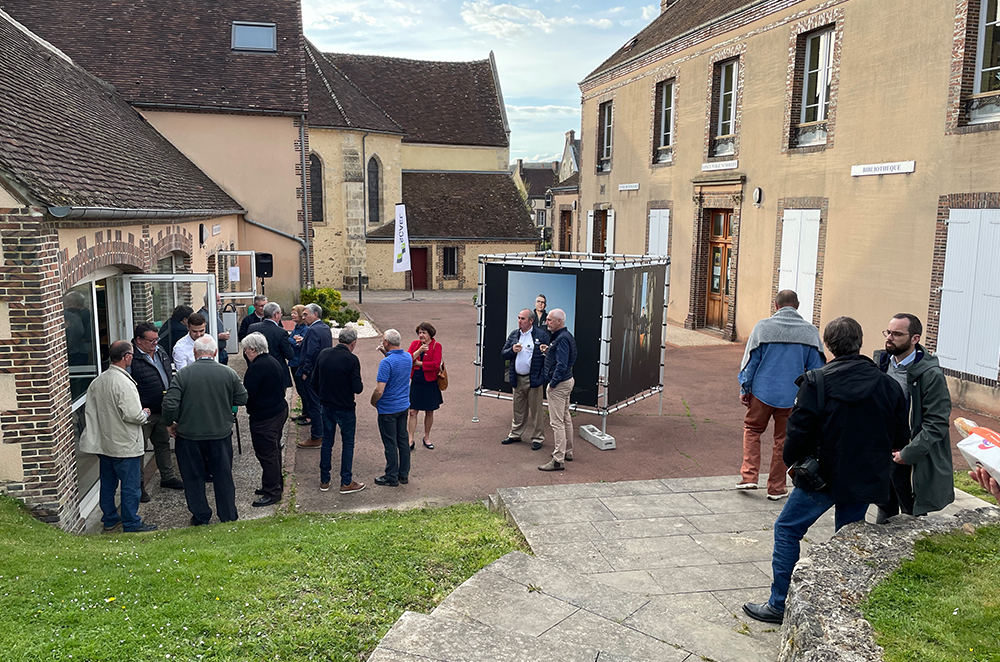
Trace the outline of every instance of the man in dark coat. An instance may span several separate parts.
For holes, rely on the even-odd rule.
[[[183,489],[183,483],[175,473],[170,445],[170,437],[162,416],[162,403],[164,394],[169,387],[172,376],[170,358],[166,350],[158,344],[159,339],[156,327],[152,323],[143,322],[136,327],[133,341],[134,357],[128,369],[136,383],[142,407],[150,410],[150,414],[143,428],[145,440],[153,445],[154,456],[160,475],[160,487],[172,489]]]
[[[175,344],[181,339],[189,334],[187,326],[187,319],[194,311],[190,306],[184,305],[179,305],[174,310],[170,319],[164,322],[160,328],[158,333],[159,337],[159,346],[165,350],[172,361],[172,354]]]
[[[282,375],[288,376],[287,366],[282,366],[280,362],[270,355],[267,339],[258,332],[250,332],[241,343],[247,363],[247,369],[243,380],[247,395],[247,410],[249,417],[249,425],[254,452],[262,468],[261,488],[255,491],[260,497],[252,503],[252,507],[262,507],[276,504],[281,500],[283,491],[283,480],[281,468],[281,438],[283,429],[288,417],[288,409]]]
[[[341,429],[342,448],[340,468],[340,494],[349,494],[364,490],[365,484],[353,480],[353,462],[356,426],[356,410],[355,395],[363,392],[360,362],[354,352],[357,342],[357,333],[354,329],[346,328],[340,331],[338,345],[320,351],[311,379],[311,386],[322,405],[324,429],[320,460],[320,491],[328,491],[331,485],[332,451],[337,425]]]
[[[332,333],[330,327],[321,320],[322,309],[318,304],[312,303],[306,306],[302,314],[305,321],[308,326],[302,341],[300,353],[300,363],[295,378],[306,381],[308,387],[303,390],[308,399],[308,409],[311,420],[311,436],[309,440],[296,442],[299,448],[321,448],[323,440],[323,423],[322,406],[315,391],[310,384],[310,379],[314,371],[319,354],[322,350],[332,346]]]
[[[282,312],[280,305],[275,302],[268,302],[263,309],[264,321],[252,324],[249,328],[249,333],[259,332],[266,338],[268,346],[268,354],[278,362],[282,369],[281,374],[281,381],[284,387],[288,388],[292,386],[291,378],[287,363],[290,359],[294,358],[294,349],[290,342],[288,333],[281,324]]]
[[[249,332],[249,327],[253,324],[261,322],[265,320],[263,308],[268,302],[267,296],[261,295],[256,295],[253,300],[253,311],[244,317],[238,330],[238,340],[242,341]]]
[[[524,309],[518,313],[518,328],[511,332],[501,352],[502,358],[509,362],[509,382],[513,389],[513,417],[510,432],[501,443],[506,445],[522,441],[522,436],[527,429],[532,443],[532,450],[538,450],[542,447],[544,436],[542,404],[545,379],[543,374],[545,356],[541,348],[549,343],[549,334],[545,329],[534,328],[532,310]]]
[[[900,388],[869,359],[859,354],[863,337],[861,325],[849,317],[840,317],[829,323],[824,332],[824,342],[835,358],[821,369],[808,372],[796,379],[799,389],[788,423],[782,459],[790,467],[809,457],[818,459],[818,473],[825,485],[818,490],[809,487],[792,473],[795,486],[775,524],[774,537],[771,596],[767,603],[744,603],[743,611],[754,619],[771,623],[782,623],[791,574],[800,553],[800,542],[811,525],[831,507],[835,507],[835,529],[864,518],[869,504],[882,502],[888,496],[893,447],[907,440],[909,433],[906,404]]]
[[[949,422],[951,410],[951,401],[945,377],[936,356],[929,354],[919,342],[922,332],[922,324],[916,316],[904,312],[893,316],[883,334],[886,338],[885,351],[875,352],[879,368],[899,384],[909,405],[911,439],[901,447],[894,447],[892,482],[893,488],[888,502],[879,504],[879,522],[900,512],[920,516],[943,508],[954,500],[953,470]]]

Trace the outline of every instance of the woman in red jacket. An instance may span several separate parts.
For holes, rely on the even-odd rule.
[[[428,322],[422,322],[415,328],[419,338],[413,341],[407,350],[413,356],[413,368],[411,374],[410,405],[408,423],[408,428],[411,450],[415,447],[414,435],[416,430],[418,412],[425,411],[423,446],[431,451],[435,447],[429,440],[435,412],[443,402],[442,396],[436,379],[443,360],[442,346],[434,339],[436,328]]]

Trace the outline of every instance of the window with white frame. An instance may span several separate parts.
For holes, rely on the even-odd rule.
[[[445,247],[443,250],[443,277],[457,277],[458,251],[456,247]]]
[[[655,111],[655,151],[653,157],[654,163],[670,163],[673,157],[674,87],[673,80],[659,83],[655,89],[656,100]]]
[[[598,172],[607,172],[611,170],[612,139],[613,117],[613,111],[612,102],[608,101],[600,105],[598,111],[599,124],[597,146],[598,150],[597,159],[597,168]]]
[[[237,51],[270,52],[276,52],[276,25],[272,23],[259,23],[235,21],[232,23],[231,44],[232,50]]]
[[[832,64],[832,46],[833,30],[825,30],[808,36],[806,42],[805,77],[803,88],[801,119],[802,123],[822,121],[827,118],[829,110],[829,92]]]
[[[718,95],[715,101],[716,115],[715,138],[712,151],[713,156],[723,156],[735,154],[735,142],[737,103],[737,89],[739,58],[723,61],[717,65],[718,85]]]
[[[973,87],[973,97],[970,101],[970,122],[975,123],[1000,120],[1000,0],[982,0],[977,45],[976,71]]]
[[[546,210],[536,210],[535,215],[536,213],[536,225],[543,228],[546,224]]]

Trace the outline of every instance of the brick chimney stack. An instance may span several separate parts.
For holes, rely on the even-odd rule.
[[[678,1],[679,0],[661,0],[661,14]]]

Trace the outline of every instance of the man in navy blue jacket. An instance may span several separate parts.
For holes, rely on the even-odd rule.
[[[302,314],[307,325],[307,329],[302,341],[300,356],[300,363],[295,378],[306,381],[306,387],[303,392],[309,400],[308,404],[311,420],[311,438],[307,441],[299,441],[296,445],[301,448],[320,448],[322,445],[324,429],[321,404],[315,391],[310,384],[310,378],[314,371],[319,353],[324,349],[332,347],[332,333],[330,327],[321,320],[322,308],[314,302],[307,305]]]
[[[513,389],[513,418],[510,432],[501,443],[506,445],[522,441],[522,434],[528,429],[532,443],[532,450],[539,450],[542,446],[544,438],[542,407],[544,379],[543,372],[545,357],[541,348],[549,343],[549,334],[546,330],[534,328],[532,310],[524,309],[519,312],[517,329],[511,332],[501,352],[502,358],[509,362],[509,381]]]
[[[548,383],[548,398],[550,419],[554,434],[554,449],[551,461],[537,468],[542,471],[560,471],[564,469],[565,462],[573,460],[573,427],[570,412],[570,399],[575,383],[572,371],[577,357],[577,348],[575,339],[565,326],[566,316],[564,310],[556,308],[549,312],[547,318],[548,329],[551,333],[549,345],[544,350],[546,355],[544,367],[545,378]]]

